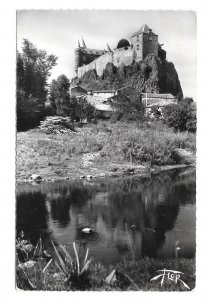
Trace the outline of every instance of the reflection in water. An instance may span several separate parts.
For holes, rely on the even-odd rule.
[[[27,236],[29,237],[31,242],[35,244],[38,240],[40,236],[40,230],[48,227],[47,221],[48,217],[48,214],[46,209],[45,200],[46,196],[43,194],[39,192],[35,193],[27,193],[18,195],[17,201],[16,212],[16,222],[17,232],[23,231],[27,232]]]
[[[135,177],[97,180],[92,186],[81,181],[75,182],[44,183],[37,186],[33,186],[26,184],[19,184],[17,188],[17,230],[24,230],[29,236],[31,241],[35,244],[41,233],[41,229],[53,229],[52,233],[45,234],[44,239],[47,240],[51,239],[69,246],[75,240],[79,242],[80,249],[84,250],[89,246],[91,255],[95,258],[108,264],[119,259],[119,255],[130,254],[130,242],[136,256],[163,257],[174,256],[175,241],[179,239],[181,247],[180,256],[189,257],[194,256],[195,252],[195,170],[191,168],[182,170],[176,170],[153,175],[149,178],[140,179]],[[94,228],[94,232],[90,234],[81,233],[81,229],[86,226]]]

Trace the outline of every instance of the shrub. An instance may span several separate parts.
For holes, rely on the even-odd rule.
[[[185,131],[187,130],[194,133],[196,132],[196,106],[192,99],[188,98],[186,98],[182,100],[177,104],[172,104],[167,106],[163,108],[163,115],[164,121],[169,127],[173,127],[176,131]]]
[[[75,130],[73,125],[69,117],[53,116],[49,116],[51,117],[47,117],[44,121],[41,121],[41,125],[39,127],[41,130],[42,131],[48,134],[55,133],[53,134],[61,133],[65,133],[74,132]]]
[[[175,133],[172,129],[167,127],[160,122],[156,122],[147,126],[144,124],[142,129],[141,127],[136,125],[119,122],[111,126],[113,130],[111,135],[108,136],[107,142],[104,143],[102,150],[104,154],[117,162],[129,162],[142,163],[147,162],[153,165],[159,165],[174,164],[175,162],[172,156],[173,150],[177,148],[182,148],[189,149],[193,151],[195,150],[195,136],[188,133]]]

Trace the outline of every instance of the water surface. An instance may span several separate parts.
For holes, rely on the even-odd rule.
[[[196,181],[194,168],[186,168],[186,169],[167,171],[143,179],[135,177],[104,179],[91,182],[81,180],[50,183],[42,183],[38,185],[24,184],[17,184],[16,219],[17,232],[24,231],[27,237],[35,245],[41,235],[45,248],[50,247],[50,240],[66,245],[72,253],[72,242],[77,241],[81,251],[89,248],[91,257],[106,264],[117,262],[124,255],[131,255],[131,246],[136,257],[175,257],[175,243],[179,241],[179,257],[192,258],[195,254],[195,224],[196,214],[195,199],[196,195],[195,188]],[[94,234],[85,234],[80,231],[84,227],[90,227],[94,229]]]

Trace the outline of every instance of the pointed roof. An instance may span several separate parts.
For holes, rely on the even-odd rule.
[[[82,47],[86,48],[86,44],[85,43],[83,37],[82,38]]]
[[[134,33],[131,37],[133,37],[142,33],[149,34],[151,29],[150,29],[148,25],[144,24],[138,31]],[[155,32],[151,32],[155,35],[157,35],[153,33]]]
[[[82,47],[80,45],[79,39],[78,41],[78,48]]]
[[[108,43],[107,44],[107,50],[108,52],[112,52],[112,51]]]

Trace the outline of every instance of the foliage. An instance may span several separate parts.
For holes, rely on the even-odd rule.
[[[50,71],[56,64],[57,57],[53,55],[48,55],[46,51],[37,49],[31,42],[26,39],[23,39],[22,53],[17,52],[17,130],[25,130],[32,127],[36,126],[39,122],[45,115],[45,103],[47,96],[47,81],[50,75]]]
[[[176,162],[173,156],[174,149],[179,148],[189,149],[193,151],[195,150],[195,138],[188,134],[183,134],[174,133],[173,130],[168,128],[159,122],[157,122],[150,124],[144,124],[141,129],[141,125],[123,124],[118,122],[116,123],[112,132],[107,138],[102,148],[102,153],[109,159],[115,159],[115,161],[119,162],[148,163],[151,165],[164,165],[175,164]]]
[[[142,121],[144,118],[144,108],[142,104],[138,98],[136,97],[129,97],[124,94],[121,92],[110,100],[110,104],[114,110],[113,116],[112,117],[112,121],[120,121],[118,120],[127,121]]]
[[[79,257],[79,253],[76,247],[76,243],[74,241],[73,246],[75,256],[74,260],[69,253],[63,245],[60,245],[59,248],[55,246],[53,242],[52,243],[56,255],[56,259],[55,264],[64,276],[65,278],[65,284],[69,285],[73,289],[77,288],[78,289],[85,289],[85,287],[88,287],[88,269],[92,259],[88,259],[88,257],[89,249],[87,248],[86,252],[85,257],[82,261],[80,256],[80,259]]]
[[[94,153],[99,151],[100,155],[95,161],[95,165],[100,171],[105,165],[129,163],[149,165],[153,164],[159,166],[178,163],[173,155],[175,149],[179,148],[191,151],[195,157],[196,143],[196,138],[195,134],[186,132],[176,132],[161,122],[154,122],[150,124],[147,122],[140,123],[134,122],[127,123],[123,122],[112,123],[102,122],[97,125],[93,124],[89,125],[77,130],[75,135],[71,134],[61,135],[47,135],[37,130],[30,131],[25,134],[19,133],[17,136],[17,176],[22,179],[26,178],[32,173],[39,174],[45,178],[47,173],[56,178],[59,176],[64,178],[69,176],[69,170],[66,166],[70,166],[72,174],[76,177],[84,173],[82,155],[85,153]],[[106,123],[107,127],[101,124]]]
[[[155,119],[155,120],[159,120],[162,119],[162,109],[158,107],[160,106],[157,105],[153,105],[151,108],[150,114],[154,114],[153,115]]]
[[[88,257],[88,249],[83,257],[77,248],[75,242],[73,245],[75,258],[72,257],[64,246],[60,244],[56,245],[52,242],[53,249],[50,249],[50,253],[49,258],[44,257],[44,253],[49,250],[44,250],[44,244],[40,238],[36,246],[31,251],[31,258],[20,259],[20,250],[16,255],[16,279],[17,287],[24,290],[67,291],[83,290],[102,291],[112,291],[116,290],[121,291],[142,290],[171,291],[186,291],[184,285],[179,281],[177,284],[165,281],[163,286],[160,285],[160,281],[150,281],[156,274],[156,270],[164,269],[165,265],[167,269],[183,271],[184,275],[182,278],[192,290],[195,286],[195,259],[171,259],[155,259],[149,258],[131,259],[128,257],[124,257],[117,263],[113,266],[105,266],[99,263],[92,262]],[[22,237],[17,240],[16,249],[29,242]],[[114,281],[108,283],[107,279],[113,271],[111,270],[116,270],[115,274],[116,276]]]
[[[17,108],[16,106],[17,114],[17,130],[27,130],[28,128],[32,128],[38,125],[40,120],[44,115],[44,109],[38,98],[31,95],[30,94],[27,98],[25,91],[21,89],[17,89]]]
[[[75,130],[74,126],[71,121],[69,117],[53,116],[49,116],[43,121],[41,121],[41,125],[39,127],[41,131],[46,133],[49,134],[55,134],[60,133],[64,134],[72,132],[76,131]]]
[[[164,107],[163,111],[163,115],[164,121],[169,127],[173,127],[176,131],[180,131],[180,132],[188,130],[190,132],[196,132],[196,106],[192,99],[190,98],[186,98],[182,100],[177,104],[172,104],[165,107]]]
[[[108,63],[104,69],[102,76],[97,76],[95,69],[90,70],[84,74],[79,80],[81,86],[87,90],[119,89],[124,87],[131,86],[135,88],[140,92],[144,92],[149,91],[153,93],[170,93],[179,98],[180,100],[183,96],[181,85],[178,76],[178,74],[173,63],[169,62],[165,59],[166,55],[165,51],[163,49],[159,50],[159,58],[151,55],[146,56],[144,60],[126,66],[122,64],[121,66],[117,67],[114,66],[113,63]],[[77,79],[73,80],[75,83]]]
[[[54,112],[54,114],[62,116],[68,116],[70,117],[72,121],[77,121],[81,122],[85,119],[89,120],[94,118],[95,110],[95,108],[90,104],[88,102],[85,97],[76,97],[72,96],[70,97],[69,89],[70,87],[70,83],[68,78],[64,75],[60,75],[55,81],[55,79],[51,81],[50,87],[49,98],[50,104]]]
[[[70,116],[72,120],[82,122],[86,119],[89,120],[94,119],[95,115],[95,110],[94,106],[89,103],[86,99],[85,97],[78,97],[80,98],[71,97],[70,100],[70,107],[71,109]]]
[[[58,80],[53,79],[50,85],[49,96],[49,100],[52,107],[53,108],[56,115],[66,115],[66,111],[69,105],[70,93],[69,95],[70,82],[68,78],[64,75],[60,75],[57,79]]]
[[[49,278],[55,282],[60,281],[65,290],[83,290],[89,286],[89,273],[88,271],[91,261],[88,257],[89,249],[85,252],[85,257],[83,258],[76,247],[75,241],[73,246],[75,257],[74,259],[62,244],[56,245],[52,242],[54,253],[53,257],[47,250],[44,250],[44,246],[41,237],[35,247],[30,242],[24,238],[24,234],[22,231],[16,241],[16,266],[17,284],[19,288],[34,290],[47,290],[47,282],[49,285]]]

